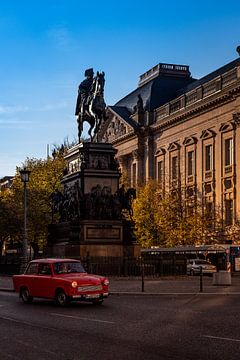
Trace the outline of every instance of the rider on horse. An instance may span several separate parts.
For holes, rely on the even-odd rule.
[[[94,73],[92,68],[86,70],[85,73],[86,78],[79,86],[77,102],[76,108],[75,115],[77,115],[78,127],[78,131],[79,143],[83,128],[83,122],[86,121],[90,124],[90,128],[88,133],[92,141],[97,141],[98,133],[102,120],[105,120],[105,109],[106,105],[104,101],[103,94],[105,81],[104,76],[104,72],[101,73],[97,72],[97,74],[94,78]],[[95,132],[92,136],[92,129]]]
[[[88,105],[90,99],[92,84],[93,86],[93,77],[94,73],[92,68],[85,70],[85,75],[86,79],[81,82],[78,89],[78,95],[76,107],[75,115],[79,116],[79,113],[84,112],[83,107]]]

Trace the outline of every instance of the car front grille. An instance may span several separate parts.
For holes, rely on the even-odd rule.
[[[83,292],[98,291],[102,290],[102,285],[88,285],[84,286],[79,286],[78,289],[79,292]]]

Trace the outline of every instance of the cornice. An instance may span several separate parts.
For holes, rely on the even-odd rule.
[[[153,131],[166,129],[176,125],[176,124],[184,122],[196,115],[200,115],[208,111],[218,107],[220,105],[233,101],[238,94],[240,94],[240,82],[236,88],[236,85],[233,89],[229,89],[227,92],[221,93],[218,92],[206,98],[201,100],[198,102],[188,106],[187,108],[181,109],[177,113],[171,114],[165,118],[160,120],[152,125],[150,126]]]
[[[137,137],[137,133],[133,131],[116,139],[111,142],[114,145],[124,143],[127,141],[125,140],[130,140],[132,138]]]

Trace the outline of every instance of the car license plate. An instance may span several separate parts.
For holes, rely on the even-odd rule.
[[[100,294],[89,294],[84,296],[88,299],[93,299],[101,297],[100,296]]]

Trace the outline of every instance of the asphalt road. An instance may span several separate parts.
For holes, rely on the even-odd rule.
[[[135,296],[113,295],[101,306],[95,306],[91,304],[73,303],[67,308],[59,308],[53,302],[42,300],[35,300],[33,304],[26,305],[19,300],[17,294],[0,292],[0,359],[41,360],[83,360],[87,359],[126,360],[130,359],[139,360],[163,359],[196,360],[200,359],[225,360],[239,359],[240,345],[240,306],[239,295],[230,295],[220,296],[208,294],[204,295],[187,295]]]

